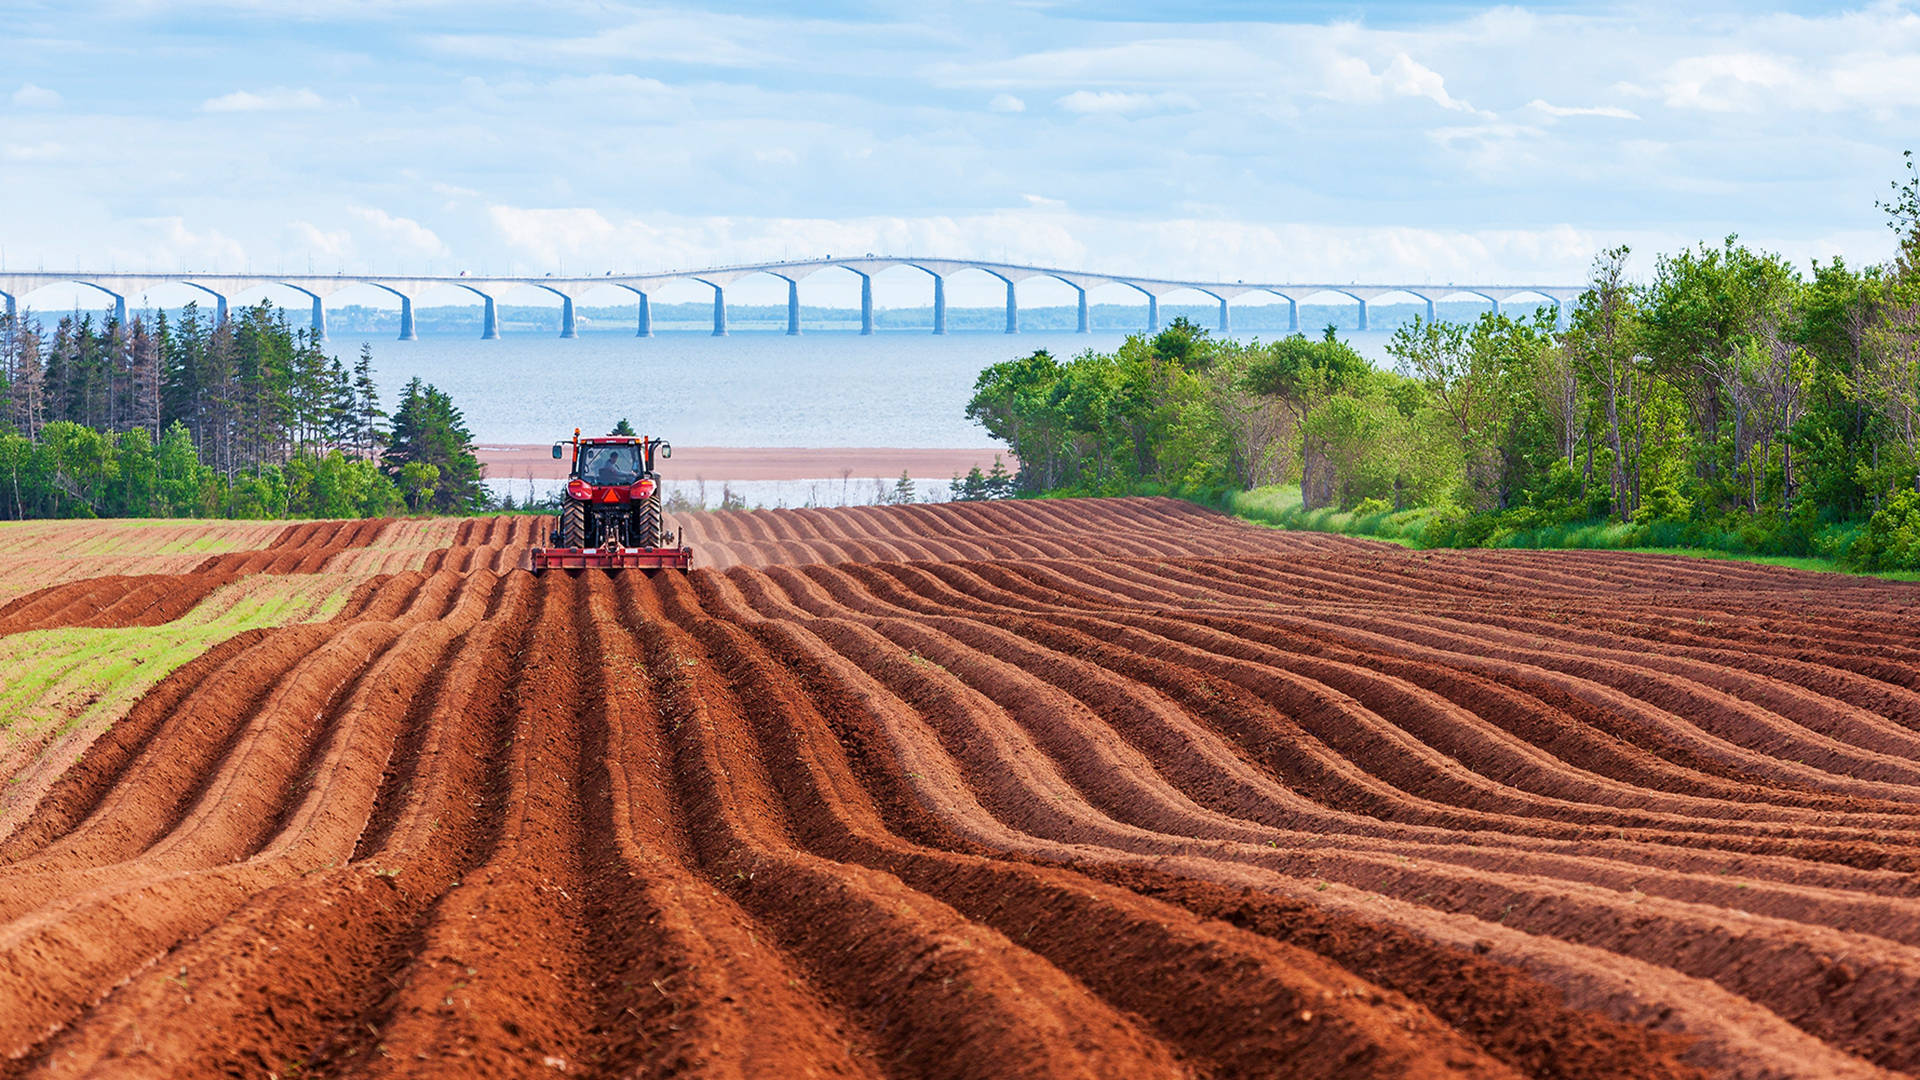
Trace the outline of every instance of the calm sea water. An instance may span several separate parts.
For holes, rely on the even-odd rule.
[[[1119,332],[954,333],[942,336],[906,331],[874,333],[819,331],[793,337],[774,331],[738,329],[724,339],[697,330],[664,330],[645,340],[623,331],[586,331],[567,341],[546,333],[510,332],[491,342],[467,336],[425,336],[410,343],[368,336],[383,400],[390,409],[407,379],[417,376],[449,393],[463,411],[477,442],[537,444],[553,441],[579,427],[588,432],[608,430],[623,415],[642,431],[688,446],[757,446],[977,448],[997,444],[964,416],[975,378],[987,365],[1045,348],[1064,358],[1089,348],[1108,352],[1125,339]],[[1349,335],[1362,354],[1378,357],[1389,334],[1378,331]],[[362,337],[336,332],[329,347],[347,360],[357,353]]]

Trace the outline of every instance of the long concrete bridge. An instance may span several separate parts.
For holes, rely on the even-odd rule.
[[[1503,305],[1527,296],[1553,306],[1558,317],[1585,288],[1579,285],[1503,284],[1453,284],[1443,285],[1200,281],[1115,275],[1040,266],[972,260],[864,255],[860,257],[789,260],[643,274],[606,274],[595,277],[529,276],[390,276],[353,274],[311,275],[0,271],[0,293],[11,316],[24,295],[55,284],[79,284],[96,290],[112,301],[118,321],[127,319],[127,298],[161,285],[183,285],[203,293],[213,302],[217,320],[226,320],[230,297],[262,287],[283,286],[310,297],[313,331],[326,337],[325,298],[350,286],[365,285],[393,294],[401,303],[400,340],[416,340],[412,298],[427,288],[450,287],[474,293],[484,303],[482,339],[499,338],[497,299],[514,289],[533,288],[559,296],[562,305],[561,338],[576,337],[575,305],[589,290],[612,285],[637,297],[637,334],[652,337],[650,296],[664,285],[684,281],[697,282],[713,290],[713,334],[727,334],[726,287],[746,277],[765,274],[788,283],[788,334],[801,334],[799,284],[804,278],[832,268],[850,272],[860,277],[862,334],[874,332],[873,276],[893,268],[910,267],[931,277],[934,314],[933,334],[946,334],[946,280],[954,274],[970,270],[984,272],[1006,284],[1006,334],[1020,331],[1016,284],[1034,278],[1053,278],[1074,288],[1078,295],[1078,333],[1090,332],[1088,291],[1107,285],[1121,285],[1145,296],[1148,331],[1159,330],[1159,298],[1180,291],[1195,291],[1218,301],[1220,332],[1231,330],[1230,302],[1255,291],[1270,293],[1288,301],[1290,329],[1299,330],[1299,305],[1302,299],[1323,294],[1345,295],[1359,304],[1359,329],[1368,329],[1368,303],[1386,294],[1403,294],[1425,302],[1430,320],[1437,300],[1460,295],[1482,297],[1498,312]]]

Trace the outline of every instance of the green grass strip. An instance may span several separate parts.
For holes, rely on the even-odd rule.
[[[1380,540],[1411,548],[1443,547],[1425,543],[1425,528],[1436,512],[1431,507],[1364,515],[1327,509],[1305,510],[1298,485],[1284,485],[1231,493],[1211,505],[1258,525],[1287,530],[1323,532]],[[1520,542],[1502,542],[1498,547],[1540,550],[1618,550],[1764,565],[1898,581],[1920,581],[1920,571],[1862,571],[1843,566],[1835,560],[1812,556],[1777,556],[1699,547],[1639,546],[1632,539],[1643,531],[1621,524],[1595,523],[1532,531]]]

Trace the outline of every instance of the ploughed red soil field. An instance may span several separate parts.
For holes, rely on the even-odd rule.
[[[1615,553],[1415,552],[1339,537],[1260,530],[1176,501],[1126,499],[721,513],[681,519],[699,568],[687,575],[531,574],[516,568],[536,519],[450,522],[427,549],[415,522],[300,525],[176,575],[61,582],[0,609],[0,635],[89,626],[162,625],[236,575],[337,574],[351,594],[330,618],[234,635],[154,685],[23,812],[0,820],[0,1076],[1635,1077],[1861,1077],[1920,1072],[1920,654],[1913,585]]]

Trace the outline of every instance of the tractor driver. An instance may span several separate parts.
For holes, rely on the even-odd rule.
[[[590,483],[602,486],[620,485],[633,482],[639,471],[639,466],[637,449],[631,446],[600,447],[594,457],[592,473],[588,478]]]

